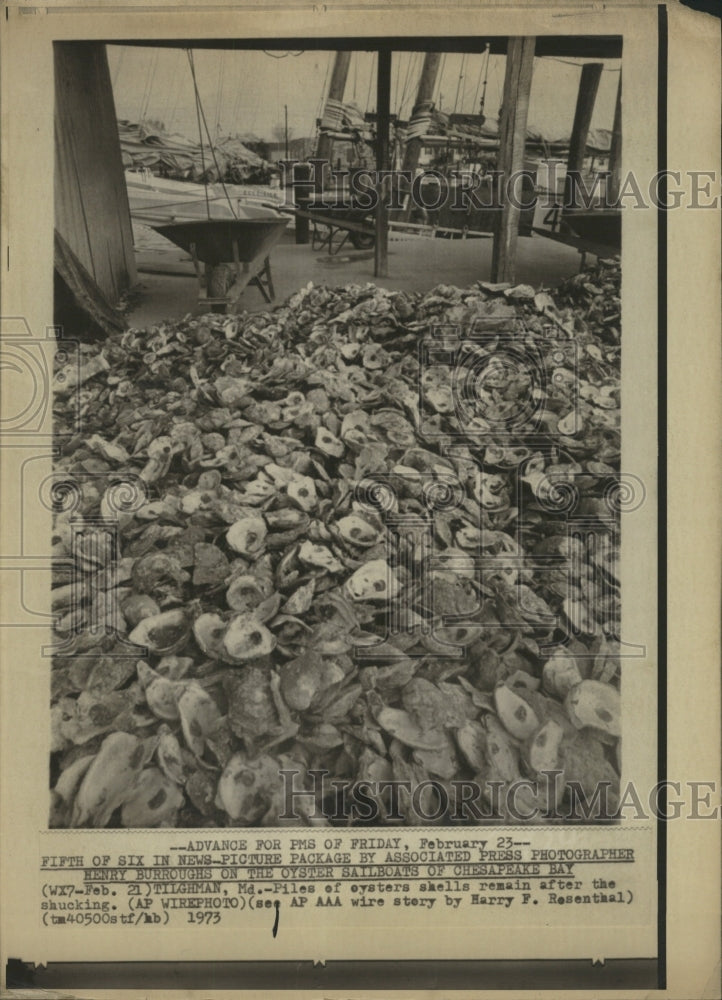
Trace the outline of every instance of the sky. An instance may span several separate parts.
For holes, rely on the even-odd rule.
[[[195,50],[194,61],[200,98],[211,134],[253,134],[268,141],[284,122],[284,105],[288,106],[289,136],[314,136],[316,119],[321,115],[334,54],[326,51],[282,52]],[[193,84],[187,53],[183,50],[108,45],[108,57],[118,117],[137,121],[142,118],[160,120],[170,129],[197,140],[198,131]],[[505,57],[451,53],[443,55],[435,94],[437,107],[446,112],[472,113],[478,111],[484,78],[488,78],[485,109],[487,116],[496,118],[501,101]],[[571,130],[582,61],[545,58],[535,59],[528,124],[550,139],[568,135]],[[403,118],[410,116],[424,54],[403,52],[392,55],[391,111]],[[344,100],[356,102],[364,112],[375,110],[375,55],[356,51],[352,56]],[[591,128],[612,128],[621,60],[605,61]]]

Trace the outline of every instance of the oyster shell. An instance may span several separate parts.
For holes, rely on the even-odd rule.
[[[579,728],[588,726],[614,737],[621,737],[621,699],[617,689],[608,684],[593,680],[585,680],[570,689],[566,697],[565,706],[572,722]]]
[[[237,521],[227,530],[226,539],[230,547],[236,552],[249,558],[256,558],[263,550],[267,532],[266,521],[260,517],[248,516]]]
[[[236,662],[263,657],[271,653],[275,647],[276,641],[272,633],[252,613],[241,613],[232,618],[223,637],[223,646],[229,659]]]
[[[162,613],[143,618],[130,634],[129,639],[131,643],[148,648],[151,652],[160,655],[167,655],[176,652],[184,646],[190,636],[190,626],[184,610],[180,609],[174,609]]]
[[[345,589],[354,601],[386,601],[397,596],[401,589],[397,576],[384,559],[375,559],[368,562],[355,571],[353,575],[346,581]]]

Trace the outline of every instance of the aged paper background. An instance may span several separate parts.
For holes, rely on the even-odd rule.
[[[656,168],[656,5],[588,7],[536,4],[514,7],[415,4],[381,8],[370,4],[297,6],[255,5],[240,12],[191,8],[166,14],[148,7],[62,10],[54,5],[24,14],[11,5],[2,40],[2,333],[11,317],[23,317],[38,341],[52,321],[53,38],[277,36],[329,35],[538,34],[620,34],[624,36],[624,167],[649,177]],[[671,780],[719,781],[719,384],[720,271],[718,210],[669,212],[669,560],[668,775]],[[2,965],[9,955],[35,962],[96,959],[147,960],[240,956],[233,935],[151,934],[129,940],[119,933],[76,934],[58,955],[38,924],[35,897],[39,845],[47,816],[48,660],[37,655],[46,639],[33,614],[23,621],[22,606],[35,612],[47,607],[49,523],[22,489],[36,486],[51,472],[50,415],[46,412],[31,465],[12,447],[3,448],[2,599],[2,631]],[[719,937],[719,826],[716,822],[681,820],[668,823],[668,997],[717,996]],[[625,213],[623,224],[623,469],[641,477],[653,498],[656,473],[656,212]],[[669,6],[669,168],[719,171],[719,42],[716,24]],[[475,927],[451,930],[430,914],[424,920],[357,936],[346,926],[320,934],[310,921],[298,928],[293,951],[314,958],[404,956],[429,957],[429,941],[447,958],[478,956]],[[624,635],[655,648],[656,546],[654,512],[649,506],[626,537],[623,549]],[[656,772],[656,683],[652,660],[624,675],[625,765],[642,787],[652,786]],[[533,935],[537,956],[591,955],[588,932],[571,926],[562,933],[536,926]],[[504,927],[485,933],[484,955],[525,957],[528,940]],[[626,929],[630,955],[654,955],[656,931],[650,926]],[[64,831],[72,850],[93,853],[113,832]],[[264,932],[244,942],[255,958],[279,958],[278,946]],[[616,954],[615,947],[600,928],[593,940],[595,955]],[[18,568],[28,557],[36,559],[32,573]],[[146,850],[156,834],[141,833]],[[24,602],[16,601],[19,578]]]

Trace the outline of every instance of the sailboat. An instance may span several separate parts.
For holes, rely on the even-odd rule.
[[[225,191],[218,185],[209,185],[159,178],[146,171],[138,172],[127,170],[125,176],[131,215],[134,221],[150,225],[202,219],[265,218],[278,216],[273,206],[274,201],[282,203],[282,193],[270,188],[266,191],[257,189],[251,193],[241,186],[225,184]]]

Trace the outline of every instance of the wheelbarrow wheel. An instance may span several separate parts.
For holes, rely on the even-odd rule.
[[[369,249],[373,247],[375,243],[375,235],[371,234],[367,234],[359,232],[351,231],[349,236],[351,244],[357,249]]]

